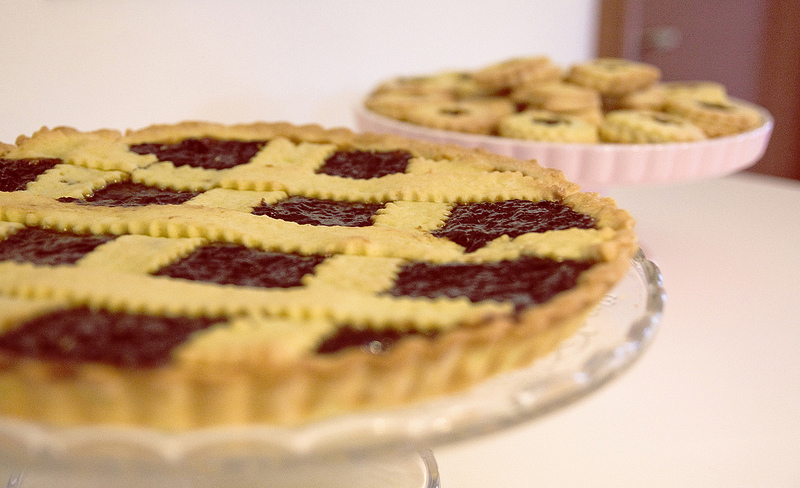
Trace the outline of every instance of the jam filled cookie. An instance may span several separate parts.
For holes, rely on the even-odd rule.
[[[579,118],[592,125],[599,126],[603,121],[605,114],[601,107],[586,108],[588,109],[569,111],[565,111],[557,112],[563,115]]]
[[[598,131],[596,126],[580,118],[548,111],[538,110],[528,110],[504,117],[500,122],[498,128],[498,134],[505,137],[530,140],[558,142],[587,143],[598,143]]]
[[[495,132],[498,123],[501,118],[514,112],[514,106],[510,100],[499,98],[486,98],[482,99],[462,100],[450,102],[419,104],[409,108],[405,116],[406,121],[433,128],[460,132],[480,134],[491,134]]]
[[[670,113],[678,115],[687,119],[701,128],[708,137],[720,137],[739,133],[751,130],[759,126],[763,121],[760,112],[752,106],[734,101],[710,102],[687,97],[676,97],[668,100],[666,110]]]
[[[596,90],[561,81],[550,82],[527,84],[519,86],[513,90],[509,96],[518,104],[530,108],[557,112],[580,111],[601,107],[601,99],[599,94]]]
[[[615,97],[603,97],[603,106],[605,111],[620,110],[620,109],[639,110],[663,111],[667,98],[667,91],[662,84],[657,83],[646,88]]]
[[[367,410],[394,408],[464,390],[494,375],[531,364],[569,338],[627,270],[637,249],[632,217],[609,199],[581,191],[558,171],[487,152],[394,137],[280,123],[234,125],[189,122],[125,132],[43,129],[0,150],[0,416],[58,425],[131,425],[177,431],[209,426],[296,425]]]
[[[442,92],[428,93],[409,93],[402,91],[392,91],[386,90],[374,94],[367,98],[365,102],[365,106],[374,112],[392,118],[400,120],[405,120],[406,116],[410,109],[419,105],[423,105],[437,103],[447,103],[455,100],[449,93]]]
[[[480,87],[469,72],[459,71],[446,71],[427,76],[405,77],[399,77],[381,84],[374,90],[373,94],[398,93],[416,95],[443,95],[455,97],[483,94]]]
[[[562,75],[561,67],[552,62],[551,58],[544,56],[532,57],[514,58],[479,69],[473,73],[474,79],[489,91],[500,92],[525,84],[559,80]]]
[[[748,116],[730,100],[723,84],[711,81],[684,81],[660,82],[660,69],[649,64],[614,58],[601,58],[572,65],[562,69],[545,56],[513,58],[474,70],[444,72],[426,76],[396,78],[380,85],[365,99],[365,106],[376,113],[422,126],[461,132],[491,134],[495,132],[488,123],[469,123],[482,109],[451,109],[446,114],[438,113],[427,104],[498,101],[505,100],[512,103],[515,111],[544,110],[570,117],[577,117],[593,125],[600,125],[608,112],[626,110],[682,114],[704,128],[711,137],[748,131],[760,123],[761,117]],[[723,109],[735,116],[731,120],[709,121],[716,113],[723,113]],[[716,106],[716,110],[700,111],[700,102],[707,104],[706,110]],[[409,106],[414,108],[413,115],[407,116]],[[679,99],[695,100],[685,102]]]
[[[656,143],[697,141],[706,139],[705,133],[697,126],[685,119],[677,116],[660,112],[641,110],[619,110],[608,112],[599,128],[600,137],[604,142],[619,143]]]
[[[655,83],[660,79],[661,73],[657,67],[649,64],[616,58],[600,58],[593,60],[573,65],[566,76],[567,80],[576,84],[596,89],[604,96],[619,96],[643,89]]]
[[[725,85],[720,83],[709,81],[676,81],[674,82],[665,82],[658,85],[664,90],[664,98],[680,98],[684,97],[711,103],[727,103],[729,99]]]

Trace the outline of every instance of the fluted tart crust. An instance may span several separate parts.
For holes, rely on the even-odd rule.
[[[485,152],[386,136],[280,123],[225,125],[202,122],[188,122],[134,130],[82,132],[69,128],[43,129],[0,149],[0,415],[60,425],[125,424],[172,430],[235,424],[293,425],[367,409],[391,408],[460,391],[499,373],[530,364],[569,337],[628,268],[637,246],[632,217],[609,199],[581,191],[554,169]]]

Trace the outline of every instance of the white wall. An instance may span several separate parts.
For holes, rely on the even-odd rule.
[[[512,56],[547,54],[560,63],[570,63],[594,56],[597,0],[388,1],[270,0],[0,0],[0,141],[13,142],[18,134],[29,134],[42,126],[68,125],[84,130],[106,127],[121,129],[189,119],[241,122],[272,120],[352,126],[351,108],[375,83],[392,75],[425,73],[452,68],[473,68]]]

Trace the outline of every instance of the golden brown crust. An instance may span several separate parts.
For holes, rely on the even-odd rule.
[[[14,147],[13,145],[7,144],[0,142],[0,157],[3,157],[3,155],[15,148]]]
[[[580,192],[557,171],[482,151],[323,127],[263,123],[229,126],[198,121],[125,132],[105,131],[82,133],[66,128],[39,131],[6,152],[6,157],[59,157],[77,172],[69,173],[99,186],[129,178],[162,187],[193,185],[204,192],[184,204],[132,208],[87,206],[57,200],[63,196],[83,199],[85,184],[65,185],[56,177],[30,184],[36,191],[0,192],[0,241],[27,226],[122,236],[89,253],[74,265],[44,266],[0,260],[0,333],[23,320],[65,306],[87,305],[96,308],[137,313],[217,317],[221,323],[196,334],[177,349],[168,365],[153,369],[132,370],[91,363],[76,364],[31,360],[0,352],[0,414],[61,425],[92,423],[133,424],[175,430],[211,425],[256,423],[295,424],[357,410],[391,407],[464,389],[499,372],[529,364],[570,335],[601,297],[625,273],[636,247],[632,218],[609,199]],[[508,303],[459,299],[398,298],[381,294],[395,277],[400,263],[410,260],[437,262],[492,262],[526,255],[598,261],[573,288],[515,318]],[[151,272],[209,241],[237,243],[256,248],[330,256],[301,287],[287,289],[236,287],[151,276]],[[446,239],[433,239],[428,232],[440,226],[455,203],[512,199],[559,201],[596,219],[597,229],[570,229],[495,241],[472,254]],[[287,194],[328,197],[344,201],[389,201],[369,228],[304,226],[248,213],[255,204],[283,199]],[[227,170],[182,169],[123,149],[143,142],[177,142],[190,137],[269,141],[249,163]],[[325,356],[312,353],[315,344],[341,322],[370,327],[409,327],[441,331],[435,339],[407,338],[383,355],[369,354],[356,349]],[[365,180],[315,174],[314,169],[335,149],[408,150],[413,156],[406,173]]]

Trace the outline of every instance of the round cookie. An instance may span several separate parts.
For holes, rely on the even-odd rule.
[[[598,143],[598,132],[597,127],[578,117],[560,114],[555,112],[539,110],[528,110],[504,117],[498,125],[498,134],[501,136],[529,140],[557,142],[586,143]]]
[[[602,122],[604,118],[604,113],[601,107],[592,107],[586,109],[570,111],[564,111],[556,112],[562,115],[574,117],[581,119],[594,126],[599,126]]]
[[[516,102],[532,108],[558,112],[584,110],[599,107],[601,103],[599,92],[593,89],[562,81],[527,84],[514,88],[509,97]]]
[[[659,84],[663,89],[666,98],[686,97],[711,103],[723,103],[729,101],[727,91],[725,85],[717,82],[707,81],[677,81],[675,82],[667,82]]]
[[[642,110],[618,110],[607,113],[599,129],[600,139],[605,142],[618,143],[656,143],[697,141],[706,139],[705,133],[697,126],[685,119],[671,114],[661,112]]]
[[[472,79],[468,73],[447,71],[430,75],[397,77],[383,83],[376,88],[373,93],[401,93],[417,95],[438,94],[452,94],[456,86],[465,79]]]
[[[606,111],[625,109],[662,111],[667,98],[667,92],[662,84],[657,83],[646,88],[639,90],[617,97],[604,97],[603,101],[603,105]]]
[[[762,117],[759,111],[748,105],[734,101],[716,102],[711,102],[685,97],[679,97],[668,100],[666,108],[667,112],[681,116],[691,121],[702,129],[708,137],[720,137],[748,131],[758,127],[762,122]]]
[[[567,74],[567,80],[580,85],[596,89],[606,96],[619,96],[646,88],[657,82],[661,75],[660,70],[655,66],[648,64],[617,58],[599,58],[589,61],[573,65]]]
[[[410,107],[405,116],[405,121],[432,128],[478,134],[490,134],[494,132],[500,119],[505,116],[514,112],[514,107],[510,100],[498,98],[484,98],[486,99],[463,100],[444,102],[436,102],[420,104]]]
[[[446,93],[437,93],[419,94],[400,92],[386,91],[382,91],[371,94],[365,101],[365,106],[372,111],[388,117],[400,120],[406,120],[406,115],[411,108],[421,104],[442,103],[449,102],[455,100],[452,96]]]
[[[492,96],[492,93],[479,83],[475,79],[471,72],[457,72],[451,73],[450,84],[450,93],[459,99],[478,97],[488,97]]]
[[[390,81],[380,86],[376,91],[387,91],[423,95],[443,94],[457,98],[480,96],[488,96],[486,89],[476,82],[471,73],[467,71],[444,71],[429,76],[401,77]]]
[[[514,58],[479,69],[473,73],[474,79],[488,90],[496,92],[515,87],[523,84],[559,80],[562,75],[562,69],[545,56]]]

